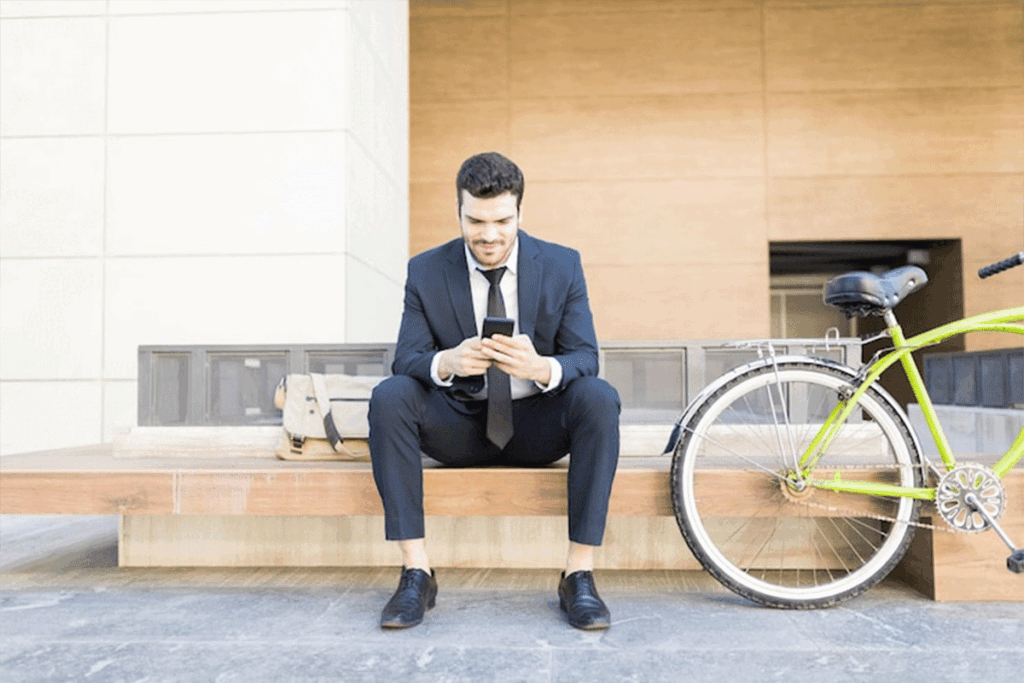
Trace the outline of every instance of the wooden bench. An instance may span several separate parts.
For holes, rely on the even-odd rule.
[[[0,466],[0,514],[83,514],[120,516],[119,563],[123,566],[373,566],[401,564],[396,548],[384,542],[383,512],[368,462],[285,462],[272,456],[272,444],[281,428],[267,428],[263,446],[227,438],[197,454],[197,439],[161,440],[168,431],[202,433],[210,428],[155,428],[158,438],[4,457]],[[425,458],[424,492],[432,559],[437,566],[486,567],[559,567],[564,559],[566,534],[566,461],[544,468],[447,468]],[[600,552],[603,567],[700,569],[681,539],[674,519],[668,485],[669,458],[622,458],[613,489],[606,541]],[[260,428],[213,428],[219,432],[256,431]],[[664,433],[649,438],[664,446]]]
[[[266,445],[256,448],[225,444],[197,455],[194,444],[167,443],[129,446],[111,444],[7,456],[0,459],[0,514],[55,514],[120,515],[119,562],[122,566],[384,566],[401,564],[394,544],[383,543],[383,516],[368,462],[287,462],[276,459]],[[542,468],[445,468],[427,459],[424,477],[425,506],[432,559],[437,566],[484,567],[559,567],[564,557],[566,462]],[[643,569],[700,569],[679,534],[671,505],[668,457],[623,456],[614,482],[606,540],[597,559],[602,568]],[[1005,549],[995,534],[959,535],[922,529],[916,534],[913,550],[896,572],[935,600],[1024,600],[1024,581],[1003,568]],[[1024,538],[1024,472],[1017,470],[1006,479],[1010,507],[1002,521],[1013,539]],[[736,498],[735,491],[723,490],[723,499]]]

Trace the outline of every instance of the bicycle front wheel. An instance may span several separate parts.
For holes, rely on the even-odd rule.
[[[725,586],[745,597],[769,606],[788,608],[826,607],[857,595],[883,579],[907,551],[919,512],[918,500],[826,491],[800,481],[801,459],[828,416],[853,393],[853,370],[819,359],[806,359],[763,363],[749,368],[711,394],[695,411],[684,428],[673,456],[671,486],[676,517],[687,544],[703,566]],[[883,389],[870,388],[824,452],[810,479],[882,481],[908,487],[922,486],[923,476],[919,454],[907,423]]]

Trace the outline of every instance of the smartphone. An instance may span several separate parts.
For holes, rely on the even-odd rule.
[[[499,334],[511,337],[513,333],[515,321],[511,318],[493,317],[485,317],[483,324],[482,338],[488,338],[495,334]]]

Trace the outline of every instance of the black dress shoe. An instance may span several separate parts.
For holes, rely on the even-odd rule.
[[[418,625],[422,622],[426,609],[434,608],[437,591],[437,584],[433,569],[429,575],[423,570],[418,568],[408,569],[403,567],[399,585],[395,593],[384,608],[381,615],[381,627],[391,629],[407,628]]]
[[[561,609],[567,613],[569,622],[574,627],[585,630],[594,630],[605,629],[610,626],[610,613],[598,594],[592,571],[580,570],[566,576],[563,571],[558,590]]]

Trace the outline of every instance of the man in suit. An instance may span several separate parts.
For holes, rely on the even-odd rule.
[[[608,628],[611,618],[593,583],[593,551],[602,541],[619,448],[619,398],[616,390],[598,376],[598,349],[579,252],[529,236],[520,229],[524,181],[520,169],[510,160],[494,152],[469,157],[458,171],[456,186],[461,237],[409,260],[403,313],[391,376],[376,387],[371,399],[369,440],[374,476],[385,509],[386,539],[398,542],[404,563],[398,589],[381,614],[383,628],[402,628],[417,625],[435,601],[438,586],[428,558],[424,536],[422,452],[451,466],[509,465],[542,467],[570,454],[568,481],[569,551],[557,594],[571,624],[582,629]],[[481,339],[482,320],[490,314],[514,319],[514,334]]]

